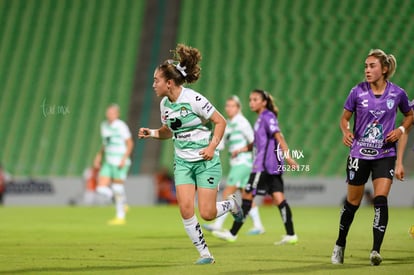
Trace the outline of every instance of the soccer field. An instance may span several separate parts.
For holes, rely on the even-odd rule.
[[[373,208],[363,206],[357,213],[349,234],[344,265],[331,265],[330,257],[337,233],[340,207],[293,207],[295,228],[299,237],[299,244],[292,246],[274,246],[273,242],[279,239],[284,232],[279,212],[274,207],[264,206],[259,209],[267,232],[259,236],[249,236],[245,234],[252,225],[249,218],[235,243],[229,243],[216,239],[209,233],[205,232],[207,243],[216,260],[215,265],[197,266],[193,264],[199,255],[184,231],[178,209],[174,206],[158,207],[131,207],[126,226],[107,226],[106,221],[111,218],[114,211],[112,207],[0,207],[0,274],[182,274],[348,274],[414,274],[414,240],[408,236],[409,227],[414,223],[414,210],[407,208],[390,208],[390,220],[381,253],[384,260],[380,266],[370,266],[369,254],[372,243],[372,230]],[[226,222],[228,227],[231,222],[230,217]]]

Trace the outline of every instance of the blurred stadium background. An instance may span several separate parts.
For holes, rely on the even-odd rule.
[[[152,89],[153,69],[170,55],[169,51],[178,43],[184,43],[200,49],[202,56],[202,78],[191,87],[207,96],[220,111],[224,112],[225,99],[232,94],[238,94],[244,103],[244,113],[253,124],[256,116],[248,110],[248,94],[254,88],[265,89],[271,93],[280,109],[280,122],[291,149],[302,151],[304,156],[299,162],[310,167],[310,171],[287,174],[289,178],[343,178],[347,150],[342,144],[338,121],[346,97],[350,89],[363,78],[364,59],[371,48],[380,48],[397,56],[398,69],[392,81],[406,89],[410,98],[414,98],[414,49],[411,44],[414,39],[414,0],[390,1],[344,0],[141,0],[0,0],[0,160],[9,173],[17,177],[45,178],[52,177],[66,178],[81,177],[85,168],[91,165],[94,156],[101,144],[99,126],[108,105],[115,102],[121,106],[122,116],[135,136],[140,126],[156,127],[160,125],[159,102]],[[163,167],[171,169],[173,149],[170,141],[135,140],[131,176],[151,175]],[[405,156],[408,176],[414,173],[413,134]],[[228,168],[225,154],[223,154],[224,172]]]

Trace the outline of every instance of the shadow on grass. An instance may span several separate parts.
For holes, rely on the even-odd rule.
[[[339,271],[346,271],[350,273],[354,270],[361,271],[361,268],[373,268],[372,266],[365,264],[366,265],[358,264],[353,264],[335,265],[328,263],[319,264],[298,266],[293,267],[289,268],[290,267],[274,268],[266,269],[266,267],[255,270],[249,270],[247,274],[295,274],[302,273],[304,274],[308,273],[310,274],[318,272],[326,272],[330,274]],[[245,274],[246,270],[237,270],[229,272],[224,272],[223,274],[235,275],[238,274]],[[297,265],[297,262],[294,263]]]
[[[28,268],[24,268],[10,269],[6,271],[0,271],[0,274],[13,274],[36,273],[41,273],[45,272],[56,273],[61,273],[68,272],[66,273],[81,272],[85,272],[85,274],[93,272],[114,271],[115,275],[117,273],[115,271],[121,271],[134,270],[138,275],[140,269],[155,268],[161,268],[181,266],[178,263],[176,264],[149,264],[121,266],[95,266],[87,265],[83,267],[44,267]]]
[[[352,257],[362,263],[347,263],[340,265],[334,265],[330,263],[330,259],[328,256],[327,261],[319,262],[312,260],[297,259],[293,260],[283,260],[284,265],[290,262],[292,263],[292,267],[266,268],[266,264],[275,259],[262,258],[252,259],[254,263],[262,262],[261,267],[256,270],[235,270],[227,272],[223,272],[222,274],[234,275],[239,274],[288,274],[307,273],[326,272],[330,274],[340,271],[349,273],[357,271],[365,270],[370,273],[374,271],[373,268],[377,268],[370,265],[368,257]],[[394,258],[385,258],[382,265],[394,266],[398,265],[402,267],[414,264],[414,256],[408,256],[410,257]],[[298,266],[299,262],[303,265]]]

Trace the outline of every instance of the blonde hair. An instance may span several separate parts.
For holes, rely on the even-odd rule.
[[[396,57],[395,59],[394,55],[390,54],[387,55],[383,50],[379,49],[371,49],[368,54],[368,56],[372,56],[376,58],[380,61],[382,68],[387,67],[387,71],[384,74],[384,79],[387,80],[391,78],[394,74],[396,70],[397,66]]]
[[[160,65],[156,68],[161,71],[166,79],[172,79],[177,85],[181,85],[184,83],[192,83],[196,82],[199,78],[201,73],[201,68],[198,63],[200,62],[202,58],[199,50],[183,44],[178,44],[175,49],[170,51],[173,53],[173,59],[169,59],[163,62],[164,63]]]
[[[234,95],[230,96],[227,100],[229,101],[230,100],[234,101],[241,111],[242,107],[241,102],[238,96],[237,95]]]

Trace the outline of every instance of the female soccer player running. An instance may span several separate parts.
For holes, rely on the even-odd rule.
[[[277,118],[278,110],[274,103],[273,99],[269,93],[263,90],[253,90],[250,95],[249,104],[252,111],[256,112],[259,116],[254,126],[254,142],[237,150],[235,154],[253,150],[254,145],[254,155],[253,168],[247,185],[242,195],[243,200],[242,205],[244,216],[248,214],[252,206],[252,200],[257,195],[264,195],[268,194],[272,196],[273,201],[278,207],[285,226],[286,233],[281,240],[275,243],[275,245],[288,244],[297,244],[298,238],[294,231],[291,209],[284,196],[284,185],[282,177],[283,172],[287,169],[286,165],[290,165],[292,171],[299,167],[295,160],[290,157],[288,146],[280,129]],[[219,238],[232,242],[236,241],[237,235],[245,220],[241,221],[235,221],[230,231],[213,231],[213,235]],[[284,163],[285,159],[288,164]]]
[[[201,59],[200,50],[179,43],[174,52],[174,60],[167,60],[155,69],[153,87],[157,96],[163,97],[160,104],[162,126],[158,129],[139,128],[138,138],[149,138],[164,139],[173,138],[175,151],[174,158],[174,175],[176,187],[176,196],[186,232],[197,249],[200,255],[195,264],[211,264],[215,261],[206,244],[201,227],[195,214],[194,204],[196,191],[198,192],[198,206],[201,217],[206,220],[212,220],[230,211],[236,219],[242,220],[243,216],[241,208],[235,197],[231,195],[226,201],[216,202],[218,187],[222,174],[222,170],[219,155],[216,148],[222,138],[226,125],[225,119],[203,95],[191,89],[183,87],[182,84],[196,82],[200,76],[200,68],[198,64]]]
[[[233,155],[239,149],[253,142],[254,138],[253,130],[249,122],[242,113],[240,100],[237,96],[233,95],[226,102],[225,109],[228,119],[223,139],[218,147],[221,151],[227,144],[229,153],[231,154],[230,165],[230,171],[228,175],[225,188],[223,192],[223,197],[226,197],[234,193],[239,189],[241,191],[245,188],[252,166],[252,152],[245,152]],[[252,218],[254,227],[247,233],[250,235],[254,235],[263,234],[265,231],[260,218],[258,207],[254,205],[248,214]],[[204,224],[203,227],[209,231],[214,231],[221,230],[228,214],[225,214],[215,220],[214,224]]]
[[[388,55],[378,48],[370,51],[365,61],[365,75],[366,81],[360,83],[351,90],[345,103],[340,125],[343,135],[343,143],[351,149],[347,161],[347,182],[348,186],[347,199],[341,211],[338,238],[334,247],[331,259],[332,264],[342,264],[344,260],[344,252],[346,245],[346,238],[356,212],[364,194],[364,187],[371,173],[374,191],[374,200],[373,244],[370,255],[371,265],[379,265],[382,260],[380,251],[388,221],[388,206],[387,197],[389,193],[394,175],[394,169],[396,162],[396,143],[412,123],[414,114],[410,108],[406,92],[389,80],[396,70],[396,58],[392,55]],[[400,127],[394,128],[398,108],[405,115]],[[353,130],[349,130],[349,121],[355,112]]]
[[[107,223],[111,225],[121,225],[125,224],[126,207],[126,194],[124,185],[128,172],[131,163],[130,156],[133,149],[133,143],[130,131],[125,122],[119,119],[120,111],[118,105],[112,104],[107,108],[106,113],[107,120],[101,123],[101,133],[103,145],[101,149],[97,154],[94,161],[95,168],[100,169],[99,173],[98,184],[96,191],[108,199],[114,198],[116,209],[116,217]]]

